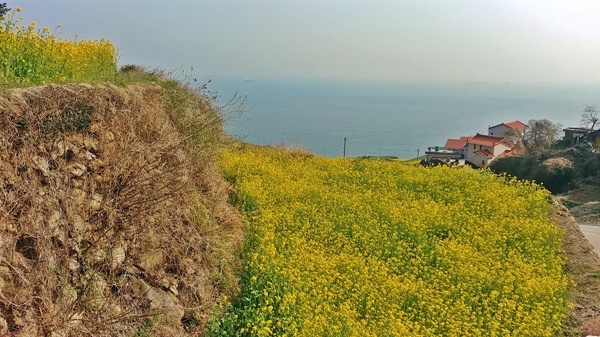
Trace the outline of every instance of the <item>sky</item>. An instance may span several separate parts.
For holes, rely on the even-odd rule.
[[[204,78],[252,78],[359,80],[459,83],[539,83],[600,84],[600,1],[270,1],[4,1],[12,8],[22,7],[23,23],[35,22],[38,27],[63,25],[57,31],[63,39],[78,34],[78,39],[110,39],[119,50],[119,65],[135,64],[153,68],[193,70],[193,76]]]

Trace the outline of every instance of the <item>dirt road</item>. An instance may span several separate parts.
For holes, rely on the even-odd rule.
[[[600,227],[596,225],[591,225],[581,224],[579,225],[580,229],[589,242],[593,245],[595,250],[598,255],[600,255]]]

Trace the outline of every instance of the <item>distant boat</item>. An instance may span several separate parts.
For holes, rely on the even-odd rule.
[[[248,82],[252,83],[256,81],[255,80],[247,78],[244,78],[244,82]]]

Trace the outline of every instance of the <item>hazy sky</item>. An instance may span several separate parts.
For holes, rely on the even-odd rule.
[[[119,49],[120,64],[132,63],[152,67],[194,69],[194,75],[201,77],[367,79],[384,80],[454,82],[539,82],[592,84],[600,82],[600,1],[28,1],[3,1],[13,8],[21,6],[25,24],[34,21],[40,27],[62,24],[61,37],[79,34],[79,38],[94,39],[103,37],[111,40]]]

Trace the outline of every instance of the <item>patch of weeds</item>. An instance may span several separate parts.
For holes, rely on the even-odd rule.
[[[594,274],[590,277],[597,279],[600,279],[600,272]]]
[[[76,105],[64,107],[59,115],[52,115],[46,117],[40,127],[40,132],[43,136],[52,137],[58,134],[66,132],[81,132],[89,130],[91,124],[93,108],[92,106],[83,104],[74,104]]]
[[[137,337],[151,337],[150,332],[155,320],[154,318],[147,318],[144,323],[140,326],[138,330],[135,334],[134,336]]]
[[[570,209],[574,207],[582,205],[582,203],[580,202],[568,199],[560,199],[561,203],[567,208]]]
[[[74,106],[64,109],[63,112],[64,127],[65,131],[76,131],[81,132],[89,129],[91,122],[93,107],[88,105],[78,104]]]

